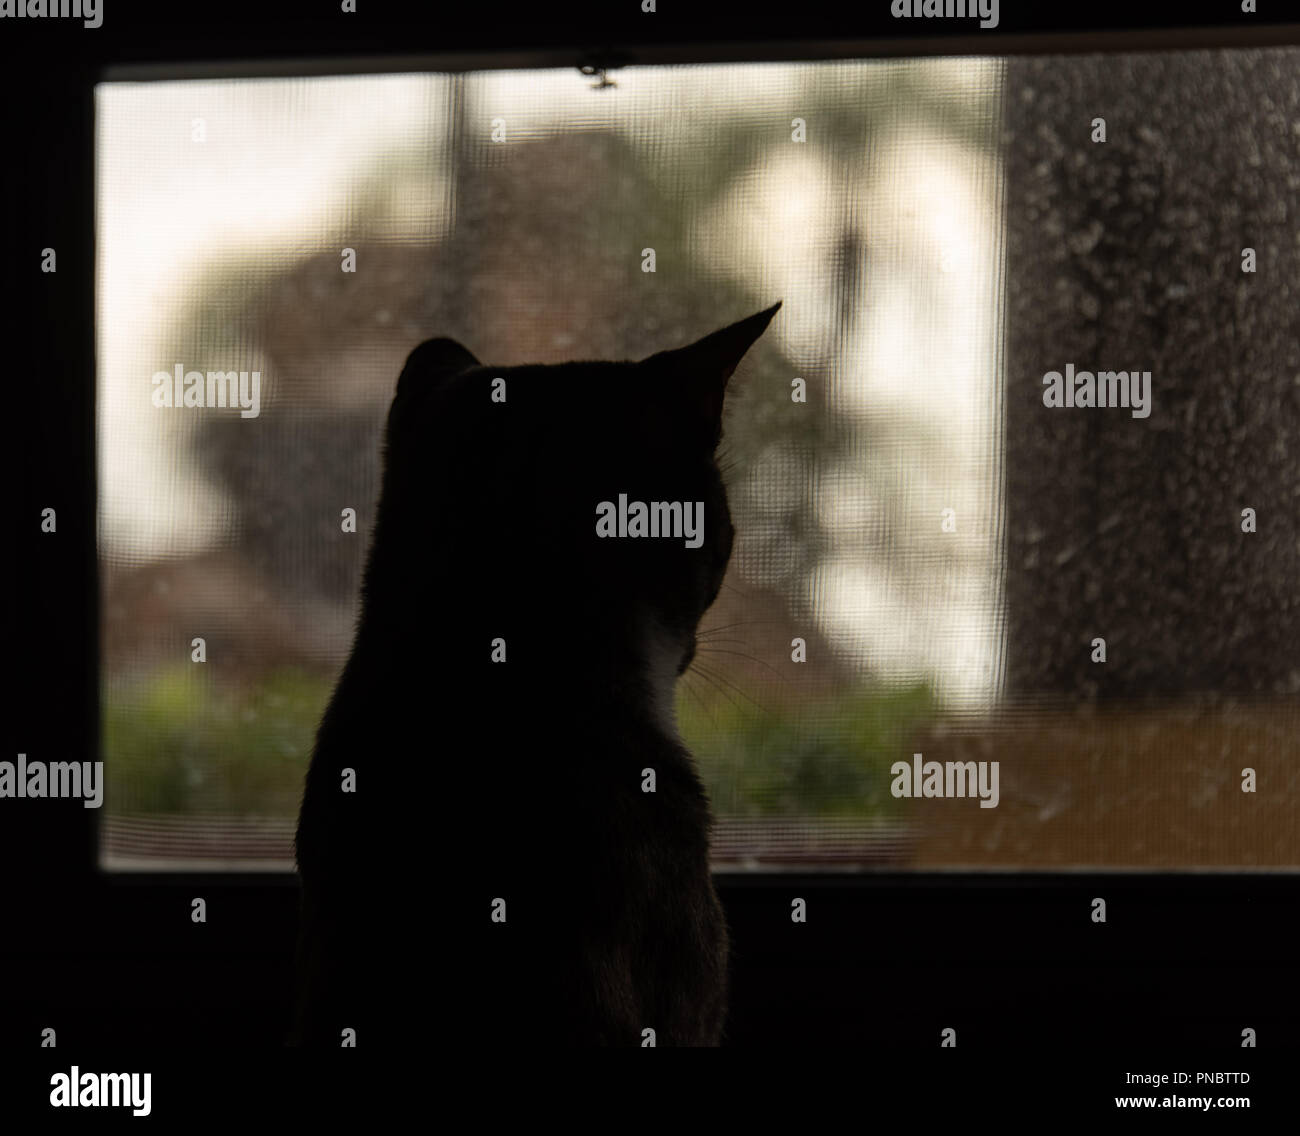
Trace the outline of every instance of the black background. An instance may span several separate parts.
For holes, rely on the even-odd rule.
[[[170,66],[169,76],[276,72],[270,61],[309,61],[308,70],[406,69],[391,56],[427,55],[437,69],[523,65],[1049,51],[1300,43],[1300,31],[1225,3],[1197,10],[1149,3],[1002,4],[997,31],[977,32],[969,21],[891,19],[887,0],[853,6],[818,0],[781,8],[661,1],[651,17],[633,0],[552,4],[430,5],[422,17],[368,0],[346,16],[336,1],[191,5],[103,0],[101,29],[63,20],[0,20],[4,310],[8,472],[3,483],[10,564],[4,759],[25,751],[70,761],[97,757],[94,405],[93,85],[107,67]],[[1129,875],[720,876],[735,949],[729,1045],[736,1047],[865,1047],[878,1052],[855,1076],[878,1102],[944,1065],[946,1078],[963,1069],[989,1079],[980,1099],[1010,1116],[1042,1066],[1052,1090],[1043,1118],[1094,1108],[1106,1116],[1128,1069],[1259,1069],[1300,1030],[1296,935],[1300,882],[1293,874]],[[277,1051],[286,1022],[297,887],[292,877],[108,877],[95,869],[97,813],[73,801],[0,801],[0,1119],[23,1108],[48,1116],[48,1072],[79,1063],[83,1069],[154,1069],[156,1120],[215,1108],[208,1089],[252,1077],[264,1092],[280,1091],[305,1069]],[[1266,1069],[1256,1075],[1257,1114],[1280,1083]],[[41,508],[58,509],[58,535],[39,532]],[[790,923],[791,897],[809,900],[808,924]],[[208,923],[191,924],[189,900],[207,898]],[[1092,897],[1108,899],[1108,923],[1089,921]],[[58,273],[40,272],[40,249],[57,248]],[[937,1052],[941,1028],[958,1030],[958,1050]],[[362,1049],[333,1058],[375,1072]],[[1239,1049],[1244,1025],[1257,1029],[1260,1050]],[[430,1051],[456,1051],[430,1022]],[[58,1030],[58,1050],[39,1050],[43,1027]],[[236,1093],[224,1102],[245,1110],[254,1098]],[[332,1100],[362,1090],[333,1084]]]

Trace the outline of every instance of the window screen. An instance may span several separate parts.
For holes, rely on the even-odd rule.
[[[718,868],[1230,867],[1296,864],[1294,726],[1300,671],[1287,650],[1295,549],[1289,464],[1300,360],[1285,297],[1294,259],[1297,57],[1290,51],[1182,55],[630,67],[602,86],[575,70],[103,84],[97,88],[98,430],[105,868],[286,868],[314,732],[350,646],[379,483],[381,428],[405,354],[422,339],[446,334],[494,364],[635,358],[678,346],[782,299],[781,315],[733,380],[726,421],[726,478],[738,538],[722,595],[703,622],[698,660],[679,684],[677,717],[713,798]],[[1077,370],[1151,372],[1150,409],[1047,405],[1044,374]],[[160,390],[194,370],[207,376],[205,406],[157,406]]]

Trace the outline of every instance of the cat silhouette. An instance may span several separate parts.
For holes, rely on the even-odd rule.
[[[635,361],[487,367],[452,339],[430,339],[409,354],[385,426],[383,479],[353,648],[321,723],[304,790],[296,846],[302,889],[293,1044],[410,1047],[452,1041],[461,1046],[716,1045],[726,1016],[728,935],[709,867],[710,808],[703,785],[674,724],[674,684],[693,659],[698,623],[719,592],[734,535],[717,461],[727,380],[779,308],[779,304],[685,346]]]

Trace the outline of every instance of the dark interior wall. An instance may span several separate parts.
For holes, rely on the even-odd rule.
[[[1275,51],[1014,58],[1008,64],[1006,97],[1007,273],[1007,523],[1008,689],[1011,694],[1124,699],[1212,691],[1271,694],[1300,691],[1297,525],[1300,350],[1297,321],[1300,76],[1294,56]],[[1069,363],[1079,370],[1150,370],[1152,412],[1137,419],[1126,409],[1046,408],[1042,376]],[[1107,663],[1091,662],[1091,640],[1099,635],[1107,641]],[[1257,532],[1242,533],[1244,508],[1255,509]],[[1255,249],[1257,271],[1243,273],[1243,248]],[[1106,141],[1092,141],[1096,118],[1105,119]]]
[[[1177,1043],[1221,1050],[1211,1068],[1254,1068],[1257,1053],[1236,1048],[1243,1023],[1259,1026],[1261,1057],[1293,1043],[1300,990],[1294,963],[1296,889],[1293,877],[1080,876],[822,879],[809,891],[813,923],[796,929],[787,918],[789,896],[806,889],[783,877],[721,884],[736,944],[732,1042],[806,1048],[821,1043],[889,1049],[851,1081],[887,1109],[906,1090],[906,1108],[949,1099],[975,1112],[1016,1111],[1037,1085],[1038,1117],[1081,1114],[1109,1083],[1078,1075],[1082,1052],[1116,1061],[1122,1048],[1167,1056]],[[527,25],[483,8],[478,31],[443,27],[419,37],[383,21],[372,5],[363,31],[293,7],[259,17],[251,5],[110,7],[105,32],[64,29],[52,40],[10,35],[24,58],[0,74],[4,258],[11,381],[6,484],[15,577],[7,596],[6,712],[0,717],[8,756],[41,748],[66,759],[94,757],[93,248],[89,83],[93,65],[137,60],[500,47],[504,31]],[[176,881],[140,882],[127,897],[94,873],[93,812],[64,801],[0,815],[0,1116],[50,1118],[42,1089],[51,1067],[154,1068],[158,1117],[255,1116],[244,1077],[261,1069],[279,1104],[299,1117],[307,1102],[288,1095],[287,1063],[266,1055],[281,1028],[296,890],[222,883],[213,911],[219,913],[201,945],[188,918],[191,887]],[[1107,412],[1043,411],[1040,373],[1093,346],[1055,297],[1055,280],[1084,270],[1087,255],[1017,218],[1032,195],[1025,180],[1050,153],[1037,131],[1045,113],[1009,101],[1007,130],[1020,132],[1027,155],[1008,168],[1012,283],[1007,435],[1024,446],[1009,456],[1012,631],[1026,645],[1011,671],[1013,689],[1072,693],[1093,672],[1083,667],[1094,616],[1062,623],[1090,586],[1120,596],[1079,568],[1067,524],[1091,538],[1114,512],[1093,503],[1103,464],[1089,483],[1070,435]],[[1268,360],[1291,359],[1245,331],[1277,336],[1290,311],[1278,298],[1294,276],[1285,218],[1267,224],[1273,187],[1290,184],[1280,161],[1238,182],[1208,155],[1195,172],[1219,186],[1217,275],[1187,275],[1223,290],[1215,305],[1166,309],[1164,351],[1187,337],[1236,328],[1237,348],[1222,354],[1232,368],[1198,362],[1198,416],[1233,390],[1240,420],[1222,411],[1207,436],[1248,459],[1204,468],[1198,516],[1238,549],[1237,513],[1246,503],[1260,512],[1256,549],[1268,549],[1270,514],[1260,503],[1295,495],[1281,458],[1273,459],[1265,389],[1280,417],[1295,373],[1270,372]],[[1281,626],[1288,610],[1266,592],[1256,604],[1243,581],[1272,579],[1279,595],[1295,564],[1227,559],[1229,595],[1251,621],[1244,646],[1228,642],[1244,682],[1288,681],[1283,636],[1254,614],[1266,610]],[[1189,599],[1190,630],[1172,625],[1187,655],[1162,650],[1167,624],[1144,623],[1135,599],[1097,616],[1138,637],[1167,682],[1214,670],[1211,629],[1231,626],[1225,598],[1200,608]],[[530,42],[575,44],[636,39],[593,24],[580,9],[533,8],[553,29]],[[351,1073],[337,1077],[320,1097],[334,1111],[351,1100],[407,1106],[408,1091],[379,1063],[379,1094]],[[887,5],[848,9],[832,3],[821,22],[799,11],[800,26],[849,38],[888,26]],[[1032,6],[1031,16],[1138,27],[1162,23],[1132,5]],[[1156,443],[1154,423],[1177,404],[1154,356],[1155,410],[1151,420],[1123,422],[1110,462]],[[1062,73],[1038,77],[1041,98],[1079,115],[1070,146],[1084,151],[1093,109]],[[1222,122],[1252,129],[1227,80],[1196,82],[1185,97]],[[734,42],[739,28],[757,42],[793,34],[788,12],[758,22],[748,4],[718,42]],[[1251,312],[1229,319],[1241,244],[1260,250],[1260,274],[1245,281]],[[974,1055],[1001,1045],[984,1090],[953,1093],[954,1079]],[[964,1060],[936,1070],[934,1023],[955,1025]],[[1176,491],[1154,478],[1140,503],[1160,533]],[[646,37],[706,38],[694,6]],[[1088,898],[1102,888],[1115,917],[1104,930],[1086,924]],[[34,268],[46,243],[60,248],[60,275],[41,280]],[[32,1029],[52,1022],[63,1030],[60,1050],[39,1052]],[[1261,225],[1245,235],[1223,228],[1222,216],[1250,208]],[[1105,673],[1152,689],[1150,661]],[[1125,569],[1128,594],[1160,601],[1134,565]],[[1055,273],[1014,282],[1036,257],[1057,257]],[[40,508],[60,507],[57,541],[39,533]],[[1051,68],[1047,62],[1012,61],[1008,82]],[[1257,96],[1254,129],[1294,109],[1273,109]],[[1024,30],[1024,13],[1004,4],[1002,31]],[[1083,220],[1091,194],[1072,189],[1074,222]],[[1143,76],[1133,109],[1162,96]],[[1236,154],[1242,138],[1221,131],[1210,143]],[[1125,260],[1139,282],[1165,267]],[[429,1066],[408,1093],[435,1092]],[[1261,67],[1239,78],[1259,97]],[[1033,612],[1052,614],[1051,635],[1034,625]],[[1293,108],[1275,87],[1265,92],[1275,108]],[[1124,115],[1107,114],[1112,146]],[[1132,554],[1115,536],[1109,560]]]

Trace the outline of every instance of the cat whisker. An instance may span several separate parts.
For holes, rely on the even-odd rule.
[[[702,711],[710,720],[715,730],[720,729],[718,721],[711,709],[690,680],[689,671],[681,676],[683,683],[683,688],[695,701]]]
[[[695,670],[694,665],[688,673],[694,673],[700,680],[708,683],[733,709],[741,710],[742,708],[725,688],[720,685],[716,678],[702,670]]]
[[[790,678],[782,673],[763,660],[746,652],[731,650],[716,646],[715,642],[729,642],[727,641],[714,641],[714,643],[700,644],[699,649],[705,653],[716,654],[727,654],[747,659],[763,667],[783,682],[789,684]]]
[[[724,685],[749,702],[759,711],[764,714],[768,713],[767,708],[742,688],[720,674],[701,667],[696,662],[693,666],[704,678],[711,678]]]
[[[721,631],[734,629],[738,627],[780,624],[780,620],[744,620],[733,623],[704,629],[697,632],[697,638],[714,634]]]

